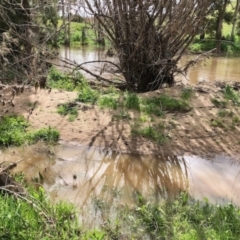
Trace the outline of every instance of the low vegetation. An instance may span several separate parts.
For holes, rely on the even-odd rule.
[[[75,103],[69,102],[70,103],[60,104],[57,110],[57,112],[61,115],[65,116],[68,115],[68,117],[69,121],[73,121],[77,118],[78,114],[78,108]]]
[[[56,129],[52,128],[43,128],[39,130],[33,131],[30,128],[30,126],[28,122],[22,117],[13,115],[14,116],[5,116],[1,118],[0,123],[0,146],[8,146],[12,145],[19,146],[26,143],[26,144],[30,144],[34,143],[38,141],[44,141],[47,143],[52,144],[58,141],[59,137],[59,133]]]
[[[48,74],[48,78],[47,83],[48,87],[52,88],[56,88],[62,90],[71,91],[78,90],[83,83],[84,82],[84,78],[82,74],[80,72],[76,72],[74,75],[70,75],[66,73],[62,72],[60,72],[57,68],[53,67],[49,70]]]
[[[3,239],[99,239],[171,239],[225,239],[238,239],[240,232],[240,209],[230,203],[225,205],[215,205],[209,204],[207,200],[203,202],[195,201],[187,194],[183,192],[173,199],[162,199],[157,202],[153,201],[149,202],[140,195],[136,194],[136,205],[131,207],[125,205],[114,203],[114,215],[108,215],[113,205],[109,202],[97,198],[93,199],[94,206],[100,214],[104,215],[105,222],[97,228],[86,227],[82,226],[78,223],[78,216],[77,209],[71,205],[62,202],[54,205],[50,203],[42,187],[40,187],[36,190],[30,186],[24,194],[20,194],[9,190],[3,186],[1,187],[0,202],[0,238]],[[23,176],[19,175],[15,178],[26,186],[23,182]],[[121,193],[115,192],[116,196]]]
[[[164,132],[164,126],[161,121],[162,118],[166,112],[186,112],[191,110],[190,101],[194,94],[193,90],[190,88],[185,88],[183,89],[179,98],[175,98],[165,95],[161,95],[157,97],[147,98],[141,98],[138,94],[126,91],[127,92],[121,92],[112,86],[108,88],[103,88],[93,89],[82,77],[77,81],[76,89],[78,92],[78,98],[74,101],[89,104],[95,104],[102,108],[107,108],[118,111],[118,113],[113,113],[113,120],[127,120],[131,121],[132,129],[132,134],[139,136],[145,137],[162,144],[167,141],[167,136]],[[59,105],[57,112],[64,116],[68,115],[71,122],[78,116],[78,109],[75,102],[72,102]],[[49,77],[51,86],[61,88],[63,87],[57,84],[66,81],[65,80],[66,75],[60,75],[56,69],[52,69]],[[143,122],[131,117],[131,112],[135,111],[139,112],[141,116],[149,116],[149,118],[156,118],[157,124],[148,123],[148,126]],[[55,81],[56,85],[52,84],[51,81]],[[67,79],[67,86],[69,82]]]

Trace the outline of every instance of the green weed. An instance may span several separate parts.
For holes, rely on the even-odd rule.
[[[224,120],[218,119],[212,119],[211,122],[211,126],[215,127],[219,127],[222,128],[226,127],[226,126],[223,121]]]
[[[42,187],[37,191],[33,189],[28,189],[29,193],[23,196],[16,193],[12,194],[0,194],[0,220],[1,224],[0,231],[0,239],[27,239],[31,240],[40,239],[79,239],[79,231],[77,227],[77,223],[72,206],[65,203],[54,205],[50,204],[46,195]]]
[[[57,112],[61,115],[65,116],[68,115],[69,117],[69,121],[73,121],[77,118],[78,114],[78,107],[73,102],[69,102],[71,103],[60,104],[57,110]]]
[[[215,98],[212,98],[211,101],[215,107],[220,108],[226,108],[227,106],[227,102],[225,101],[219,100]]]
[[[118,105],[118,99],[115,98],[111,96],[104,96],[100,97],[98,101],[98,106],[99,104],[100,108],[106,108],[117,109]]]
[[[98,100],[99,94],[97,91],[97,90],[92,89],[88,84],[87,82],[83,82],[80,87],[78,96],[77,101],[78,101],[86,103],[91,103],[93,104]]]
[[[140,110],[140,99],[136,93],[126,92],[124,96],[124,103],[123,105],[128,109],[136,110]]]
[[[119,113],[113,115],[113,120],[130,120],[131,118],[130,114],[128,112],[124,111],[120,111]]]
[[[175,111],[186,112],[191,110],[191,108],[187,102],[181,99],[177,99],[163,95],[162,96],[148,99],[146,99],[143,101],[143,105],[145,105],[143,108],[143,110],[149,113],[152,113],[156,115],[160,115],[162,112],[163,111],[168,111],[173,112]]]
[[[181,95],[181,99],[185,100],[186,101],[190,100],[192,98],[194,94],[194,92],[192,88],[185,88],[183,89],[182,90]]]
[[[47,83],[49,87],[53,88],[60,89],[68,91],[74,91],[76,88],[77,90],[84,80],[83,75],[77,71],[73,77],[71,77],[66,73],[61,72],[57,69],[54,67],[52,67],[49,71],[48,75],[48,79]]]
[[[226,117],[232,117],[233,116],[233,112],[232,111],[224,110],[219,110],[217,114],[218,116],[223,118]]]
[[[0,133],[1,131],[0,140],[0,146],[8,146],[12,145],[19,146],[25,143],[33,143],[41,140],[49,143],[53,143],[59,140],[59,133],[56,129],[52,128],[45,128],[35,131],[27,131],[28,127],[30,126],[29,124],[23,117],[14,115],[13,116],[9,116],[3,117],[0,121]]]
[[[228,85],[228,87],[227,85],[224,91],[224,97],[228,100],[233,101],[231,102],[235,105],[240,105],[240,94],[234,90],[231,86]]]
[[[141,127],[140,124],[136,123],[133,126],[131,131],[133,135],[141,136],[155,141],[160,144],[162,144],[166,142],[167,140],[167,138],[164,133],[164,125],[160,124],[159,124],[156,126],[152,126],[150,125],[145,127]]]

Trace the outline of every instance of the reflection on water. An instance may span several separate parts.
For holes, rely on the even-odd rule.
[[[14,148],[7,150],[0,155],[0,161],[16,161],[22,158],[26,159],[18,165],[17,171],[23,171],[30,182],[42,175],[44,180],[43,185],[50,195],[53,200],[67,200],[81,207],[87,215],[92,215],[95,220],[104,218],[95,208],[101,208],[103,203],[112,203],[110,209],[117,203],[132,205],[136,203],[141,195],[148,200],[155,200],[168,197],[172,198],[177,195],[182,190],[188,191],[192,197],[199,199],[208,198],[210,202],[226,203],[230,201],[237,205],[240,205],[240,165],[234,161],[224,156],[217,155],[210,160],[204,159],[197,156],[161,156],[138,155],[122,154],[93,147],[85,147],[80,145],[68,144],[65,143],[56,147],[54,156],[44,145],[38,144],[30,147]]]
[[[188,82],[192,84],[196,84],[203,81],[211,82],[216,81],[240,81],[240,58],[213,57],[215,58],[207,58],[197,64],[189,70],[186,77]],[[106,49],[100,48],[93,48],[85,47],[83,48],[62,48],[58,51],[61,57],[70,59],[75,61],[79,64],[85,62],[96,60],[114,60],[111,58],[106,58]],[[99,64],[94,63],[87,65],[90,70],[99,72],[101,67],[103,67],[103,63]],[[183,66],[185,62],[189,60],[196,59],[196,56],[184,56],[179,63],[179,66]],[[177,79],[187,80],[181,75],[177,76]]]
[[[188,78],[189,83],[196,84],[203,81],[211,82],[218,81],[224,81],[228,82],[233,81],[240,81],[240,67],[239,69],[240,62],[240,58],[213,57],[215,58],[207,58],[200,62],[190,69],[187,75],[187,80]],[[181,66],[182,65],[188,60],[196,58],[197,57],[191,56],[186,56],[180,61],[179,65]]]

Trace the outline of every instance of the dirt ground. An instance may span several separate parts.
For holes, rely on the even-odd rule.
[[[131,121],[121,120],[117,121],[112,118],[114,111],[112,110],[101,109],[97,106],[87,106],[84,104],[79,105],[79,117],[71,123],[67,117],[60,116],[57,112],[57,104],[64,103],[76,99],[77,93],[57,90],[52,90],[49,94],[48,90],[41,90],[36,93],[33,88],[25,89],[24,93],[18,96],[14,100],[15,106],[2,106],[0,110],[0,115],[16,113],[25,116],[29,121],[33,129],[49,126],[57,128],[60,132],[62,141],[75,142],[88,145],[98,146],[124,152],[151,154],[158,154],[181,155],[187,153],[201,155],[224,154],[235,157],[240,155],[240,126],[236,125],[234,129],[227,127],[214,127],[210,124],[217,116],[218,109],[211,103],[211,98],[221,98],[222,94],[221,89],[212,84],[204,84],[195,87],[195,94],[191,101],[192,110],[186,113],[166,113],[164,120],[166,123],[166,129],[169,140],[166,144],[160,145],[142,137],[136,137],[131,135]],[[156,96],[164,92],[171,96],[178,97],[183,86],[174,86],[176,87],[162,89],[157,91],[144,94],[139,94],[143,97]],[[237,108],[232,106],[232,110],[235,116],[240,116]],[[137,113],[131,113],[136,117]],[[31,110],[34,106],[33,112]]]

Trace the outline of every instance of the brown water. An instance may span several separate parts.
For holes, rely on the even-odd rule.
[[[186,76],[186,78],[182,76],[177,76],[177,78],[190,83],[193,84],[204,81],[210,82],[217,81],[240,81],[240,58],[213,57],[213,58],[205,59],[198,63],[193,67],[189,71]],[[99,49],[93,48],[61,48],[59,53],[61,57],[65,57],[75,61],[79,63],[96,60],[113,60],[113,58],[106,58],[106,53],[105,55],[107,49],[97,48]],[[95,72],[99,72],[102,67],[103,67],[103,63],[100,64],[94,63],[86,65],[89,69]],[[186,61],[191,60],[196,58],[198,56],[184,56],[182,60],[179,62],[179,66],[182,66]]]
[[[240,206],[240,166],[238,162],[223,155],[215,155],[210,159],[206,159],[196,156],[156,156],[140,155],[122,154],[93,147],[87,147],[68,143],[64,143],[52,149],[54,154],[45,146],[40,144],[17,148],[11,148],[1,153],[0,157],[0,161],[16,161],[24,157],[25,160],[18,165],[17,171],[23,171],[29,181],[33,181],[39,178],[39,174],[43,176],[43,185],[50,194],[53,200],[67,200],[81,206],[87,204],[94,198],[99,198],[105,200],[110,199],[114,199],[124,204],[134,204],[139,193],[147,199],[156,199],[164,197],[173,197],[183,190],[187,191],[195,198],[199,199],[208,198],[210,202],[226,202],[230,201]]]

